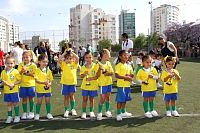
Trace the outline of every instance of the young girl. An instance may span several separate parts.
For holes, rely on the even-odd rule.
[[[161,75],[161,79],[164,83],[164,87],[163,91],[164,95],[164,99],[166,104],[166,115],[169,116],[173,116],[171,115],[178,117],[179,115],[179,114],[176,110],[176,104],[178,89],[178,83],[181,79],[181,78],[178,71],[175,69],[173,69],[176,61],[177,60],[173,57],[166,56],[164,59],[165,64],[166,66],[166,70],[163,71]],[[171,110],[172,108],[172,112]]]
[[[142,67],[142,57],[145,55],[143,53],[139,53],[139,55],[136,59],[136,64],[137,66],[135,70],[135,71],[136,76],[138,72]]]
[[[20,101],[19,96],[19,87],[18,85],[21,81],[21,77],[19,73],[15,68],[14,70],[15,64],[15,59],[12,57],[9,56],[5,58],[6,69],[2,71],[1,76],[2,82],[3,80],[4,88],[3,87],[4,95],[4,102],[8,103],[7,104],[8,112],[8,117],[6,121],[6,123],[11,123],[13,119],[12,116],[12,107],[14,107],[15,112],[15,116],[14,123],[16,123],[20,121],[19,113],[19,109],[18,102]]]
[[[133,75],[133,70],[130,65],[127,64],[128,58],[129,57],[128,52],[124,51],[126,50],[122,50],[119,52],[118,61],[118,62],[115,67],[115,76],[117,79],[117,93],[116,97],[117,107],[117,121],[121,121],[123,117],[129,117],[133,114],[126,112],[125,106],[126,108],[126,102],[131,100],[130,94],[131,92],[130,86],[133,79],[134,73]]]
[[[101,71],[100,76],[98,80],[100,88],[100,96],[99,107],[97,116],[97,120],[102,120],[102,110],[104,102],[106,103],[106,110],[105,115],[108,117],[112,117],[112,115],[110,111],[109,112],[110,106],[110,94],[112,91],[112,81],[113,69],[110,62],[109,61],[110,57],[110,53],[109,50],[105,49],[103,49],[100,53],[99,60],[97,62]]]
[[[82,66],[80,71],[80,75],[83,80],[81,86],[83,99],[82,104],[82,114],[81,118],[84,119],[86,119],[86,107],[88,99],[89,96],[90,106],[90,117],[93,118],[95,117],[94,110],[94,97],[98,96],[97,92],[98,88],[98,77],[100,76],[100,72],[99,65],[93,63],[93,57],[91,52],[89,51],[85,53],[84,57],[85,61],[85,65]]]
[[[49,119],[53,119],[53,117],[51,113],[51,109],[50,98],[52,96],[51,91],[51,84],[53,80],[53,78],[51,70],[47,67],[48,65],[48,59],[47,55],[43,54],[40,54],[38,58],[38,63],[39,67],[37,68],[35,76],[36,84],[37,101],[36,108],[36,114],[34,119],[37,120],[39,120],[40,116],[40,110],[43,98],[44,96],[45,98],[46,105],[47,117]]]
[[[139,71],[136,77],[136,78],[140,85],[141,83],[142,95],[144,99],[143,102],[143,106],[145,114],[144,113],[145,117],[150,118],[158,116],[158,114],[154,109],[154,99],[156,95],[157,86],[156,85],[156,81],[158,78],[158,74],[156,70],[152,65],[151,63],[152,59],[148,54],[147,56],[143,56],[142,59],[143,68],[139,70]],[[148,103],[150,107],[150,111],[149,113],[148,105]]]
[[[20,90],[19,95],[22,99],[22,103],[23,111],[24,112],[21,118],[22,119],[33,119],[34,117],[34,102],[33,98],[35,97],[35,74],[37,67],[32,61],[33,57],[32,58],[32,53],[29,51],[24,51],[22,56],[23,58],[23,63],[19,64],[18,69],[18,70],[22,77],[22,81],[20,85]],[[29,99],[30,112],[28,114],[27,107],[27,99]]]
[[[60,55],[59,61],[58,62],[60,66],[62,71],[61,82],[60,82],[62,85],[62,94],[64,97],[64,102],[65,110],[64,117],[66,117],[66,119],[69,115],[69,101],[70,99],[71,111],[73,116],[76,116],[77,114],[75,108],[75,102],[74,93],[76,92],[77,76],[76,77],[78,67],[79,65],[79,58],[76,54],[71,51],[67,51],[67,48],[61,57]]]

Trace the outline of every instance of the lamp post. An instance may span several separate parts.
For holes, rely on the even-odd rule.
[[[150,39],[152,35],[152,12],[153,14],[152,9],[152,1],[148,1],[150,2],[148,3],[150,6],[150,33],[148,29],[148,54],[152,48],[152,43],[151,45]]]

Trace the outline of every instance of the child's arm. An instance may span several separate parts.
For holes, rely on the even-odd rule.
[[[47,82],[48,81],[43,82],[37,79],[35,79],[36,83],[41,84],[45,84],[46,86]]]
[[[180,75],[175,72],[173,72],[173,74],[176,78],[177,80],[181,80],[181,79]]]
[[[73,57],[75,60],[75,64],[78,64],[79,62],[79,58],[73,51],[72,53]]]
[[[164,82],[165,82],[169,81],[167,80],[173,77],[173,75],[169,74],[168,76],[164,78]]]
[[[131,76],[124,76],[120,75],[117,73],[115,73],[115,77],[119,79],[123,79],[131,82],[133,80]]]
[[[99,67],[98,70],[95,76],[93,77],[89,77],[87,80],[87,81],[96,80],[100,77],[101,71],[101,69]]]
[[[17,80],[14,84],[14,86],[20,84],[21,82],[21,80]]]
[[[87,76],[88,75],[88,71],[85,71],[84,73],[79,76],[83,79],[86,75]]]

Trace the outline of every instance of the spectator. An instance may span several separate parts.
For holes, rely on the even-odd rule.
[[[133,50],[133,41],[129,39],[127,34],[125,33],[124,33],[120,36],[122,36],[122,50],[125,50],[129,52],[130,54]]]
[[[4,63],[3,58],[4,60],[4,53],[2,49],[0,47],[0,75],[3,69]]]
[[[19,40],[18,42],[16,42],[14,43],[14,47],[11,53],[11,56],[13,56],[15,60],[16,65],[15,68],[17,69],[19,64],[22,63],[22,59],[23,49],[21,48],[20,47],[21,44]]]

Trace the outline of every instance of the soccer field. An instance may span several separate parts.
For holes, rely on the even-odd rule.
[[[148,132],[148,133],[155,132],[169,133],[176,132],[187,133],[185,132],[195,133],[199,132],[200,128],[200,98],[199,100],[200,92],[200,88],[199,84],[200,80],[200,60],[184,60],[178,65],[178,69],[182,78],[179,89],[179,98],[177,104],[177,109],[179,113],[184,115],[178,118],[172,117],[165,117],[165,103],[164,105],[162,90],[158,90],[157,95],[155,102],[155,108],[160,116],[156,118],[149,119],[143,117],[143,108],[142,104],[143,100],[141,94],[138,87],[132,87],[132,96],[133,100],[127,104],[127,111],[132,113],[135,117],[134,118],[124,119],[120,122],[116,122],[115,118],[111,119],[105,119],[101,121],[91,120],[74,120],[81,115],[81,105],[82,101],[80,85],[81,82],[79,77],[79,82],[75,96],[76,100],[76,108],[78,115],[77,117],[70,117],[70,119],[63,119],[62,117],[64,112],[63,99],[61,92],[60,77],[56,75],[53,85],[53,95],[51,100],[52,106],[52,113],[56,120],[48,121],[43,121],[46,119],[44,118],[40,121],[30,121],[22,122],[15,124],[10,124],[8,125],[3,123],[7,116],[7,110],[6,105],[3,101],[3,95],[0,95],[0,120],[0,132],[31,132],[102,132],[100,133],[109,132],[121,133],[124,132],[135,132],[139,133]],[[116,106],[115,101],[116,88],[114,88],[111,97],[111,111],[114,117],[115,117]],[[41,110],[41,116],[46,116],[45,104],[43,104]],[[97,113],[98,99],[97,97],[95,100],[95,113]],[[21,102],[20,104],[20,111],[22,114]],[[89,108],[86,109],[89,111]]]

